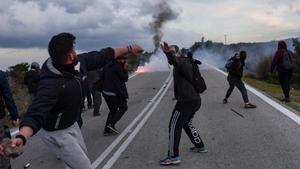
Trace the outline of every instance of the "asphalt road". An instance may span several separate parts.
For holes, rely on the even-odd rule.
[[[239,92],[235,89],[227,105],[222,104],[222,99],[228,87],[226,77],[218,71],[204,66],[202,73],[206,80],[208,89],[202,96],[202,106],[194,118],[193,123],[198,130],[209,152],[205,154],[197,154],[189,152],[190,142],[183,131],[180,146],[181,164],[169,168],[199,169],[270,169],[300,169],[300,125],[251,92],[248,92],[250,101],[258,106],[258,108],[247,110],[243,108],[242,98]],[[93,117],[90,110],[83,115],[85,123],[82,130],[92,163],[95,168],[135,169],[146,169],[167,168],[158,165],[159,160],[166,156],[168,144],[168,125],[172,110],[175,104],[173,100],[173,89],[172,78],[168,78],[169,72],[139,74],[131,79],[127,84],[129,91],[129,110],[115,127],[124,132],[117,136],[106,137],[102,135],[104,126],[108,111],[105,103],[101,108],[101,117]],[[63,164],[47,149],[36,135],[28,143],[22,156],[13,161],[13,169],[21,169],[27,162],[31,164],[30,169],[58,169],[63,168]]]

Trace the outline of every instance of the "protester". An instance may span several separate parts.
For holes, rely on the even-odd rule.
[[[4,72],[0,70],[0,144],[4,138],[10,138],[9,124],[7,124],[7,121],[3,119],[7,114],[5,110],[6,108],[9,112],[9,114],[11,118],[13,125],[18,125],[19,121],[19,113],[18,111],[12,95],[8,80],[7,74]],[[1,156],[0,159],[0,168],[3,169],[10,169],[10,162],[9,158]]]
[[[293,71],[295,67],[295,61],[294,57],[295,57],[293,53],[287,49],[287,46],[285,42],[283,41],[279,41],[278,44],[278,48],[273,58],[273,59],[271,67],[271,73],[273,73],[275,68],[277,69],[279,80],[284,96],[285,97],[281,100],[285,102],[290,102],[290,88],[291,90],[290,83],[293,75]]]
[[[201,138],[199,134],[195,128],[192,123],[193,118],[195,114],[200,108],[201,104],[201,100],[200,95],[196,90],[191,82],[193,78],[193,63],[190,58],[182,56],[182,55],[178,47],[174,45],[169,46],[168,44],[164,43],[161,47],[167,57],[170,64],[174,66],[173,74],[174,78],[174,92],[175,98],[177,102],[173,111],[169,124],[169,147],[168,154],[166,158],[160,161],[160,165],[172,165],[179,164],[181,161],[179,154],[179,145],[181,137],[182,127],[184,130],[193,144],[195,146],[189,149],[193,152],[206,153],[207,151]]]
[[[102,102],[102,96],[101,96],[103,81],[100,77],[103,69],[99,69],[95,71],[89,71],[88,74],[87,78],[89,87],[90,92],[91,91],[93,106],[93,116],[100,116],[100,109]]]
[[[103,89],[102,93],[110,111],[108,115],[104,131],[104,135],[108,135],[117,134],[119,133],[117,129],[116,130],[115,125],[121,118],[127,110],[128,108],[127,104],[128,94],[127,89],[125,84],[128,80],[128,76],[127,65],[128,67],[127,58],[125,57],[121,57],[112,61],[104,67],[104,72]]]
[[[235,56],[231,57],[227,62],[225,67],[226,67],[229,72],[228,75],[227,80],[229,84],[229,87],[226,94],[225,98],[223,99],[223,103],[226,104],[228,103],[228,99],[230,96],[235,86],[236,87],[237,87],[241,93],[244,101],[244,107],[248,109],[249,108],[256,108],[256,106],[250,103],[248,97],[247,91],[243,82],[241,78],[242,78],[243,74],[243,69],[245,65],[245,61],[247,56],[247,53],[244,51],[240,51],[240,52],[235,54]]]
[[[20,124],[20,132],[12,141],[12,147],[21,147],[25,145],[28,138],[40,131],[39,134],[45,144],[61,158],[67,168],[78,169],[92,169],[91,163],[87,155],[87,150],[79,127],[76,122],[80,114],[81,104],[83,101],[83,91],[82,82],[86,77],[86,72],[100,68],[114,59],[129,52],[136,53],[141,52],[144,50],[136,44],[126,48],[105,48],[100,51],[94,51],[81,54],[77,56],[75,46],[75,36],[69,33],[61,33],[52,37],[48,46],[48,50],[50,58],[46,60],[43,66],[36,98],[30,106],[27,111],[24,118]],[[74,68],[80,62],[80,73]],[[0,154],[4,153],[3,147],[0,145]]]
[[[28,91],[31,97],[31,101],[32,99],[33,101],[36,96],[36,91],[37,93],[39,79],[40,73],[40,65],[36,62],[32,62],[30,70],[27,72],[26,73],[24,77],[24,84],[28,87]]]

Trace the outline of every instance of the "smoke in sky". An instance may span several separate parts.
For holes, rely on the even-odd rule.
[[[153,14],[153,21],[149,24],[154,35],[153,36],[153,42],[155,47],[154,52],[155,53],[156,53],[160,45],[161,40],[163,35],[162,28],[166,22],[176,19],[178,17],[178,13],[174,12],[170,6],[166,0],[162,1],[157,5],[158,11],[158,13]]]
[[[246,67],[247,71],[251,72],[255,72],[257,66],[261,59],[265,57],[272,57],[275,53],[277,49],[277,41],[271,41],[273,42],[263,43],[245,43],[240,45],[234,49],[229,47],[229,46],[218,47],[214,47],[209,49],[203,48],[205,49],[199,49],[194,52],[194,58],[201,60],[201,61],[212,65],[218,68],[224,69],[224,68],[226,61],[236,53],[243,50],[247,52]],[[293,51],[292,41],[290,40],[286,40],[287,45],[289,50]]]
[[[170,68],[165,55],[161,50],[158,50],[156,53],[151,56],[150,61],[151,62],[147,63],[143,66],[139,66],[137,72],[155,72],[164,71],[168,71],[169,69]]]

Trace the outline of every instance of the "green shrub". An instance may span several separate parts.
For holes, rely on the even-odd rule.
[[[278,83],[278,80],[276,75],[270,73],[270,69],[272,61],[272,56],[268,56],[270,57],[263,57],[258,63],[256,67],[256,73],[255,75],[256,79],[262,80],[270,83],[276,83],[274,84]]]

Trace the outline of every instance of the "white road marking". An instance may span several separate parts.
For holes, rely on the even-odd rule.
[[[170,83],[170,80],[172,76],[172,71],[170,71],[170,73],[168,77],[165,82],[161,88],[158,92],[142,111],[129,125],[113,142],[112,144],[108,146],[105,150],[92,164],[92,166],[94,169],[98,167],[102,162],[112,151],[120,142],[127,134],[132,132],[132,128],[144,115],[149,108],[153,105],[156,100],[164,90],[167,83]]]
[[[157,107],[168,90],[169,86],[170,87],[172,79],[170,81],[165,88],[165,89],[158,99],[152,107],[148,112],[146,115],[141,121],[130,135],[123,143],[110,159],[105,165],[102,169],[110,169],[120,156],[125,150],[128,146],[133,140],[134,138],[138,133],[147,121],[153,112]]]
[[[132,74],[131,75],[129,78],[130,79],[134,77],[140,73],[135,72]]]
[[[279,111],[294,121],[298,124],[300,125],[300,117],[294,113],[278,103],[265,95],[254,88],[247,84],[245,84],[246,88],[254,94],[266,102]],[[205,64],[212,68],[216,70],[226,76],[227,76],[227,73],[211,65],[207,64]]]

